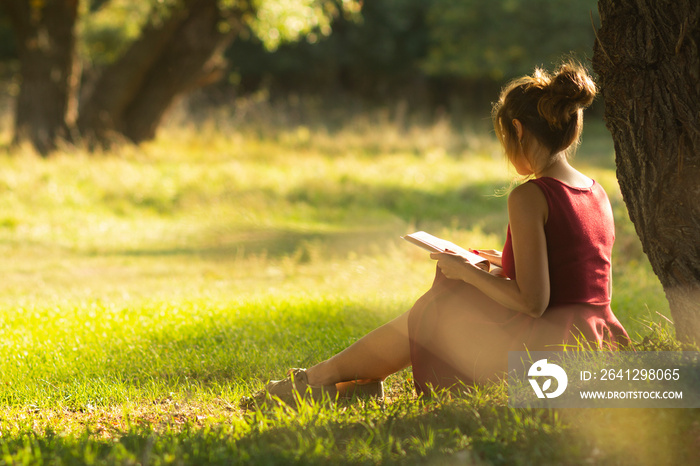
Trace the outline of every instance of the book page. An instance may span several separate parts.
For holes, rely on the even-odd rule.
[[[449,241],[442,239],[423,231],[413,233],[401,237],[407,241],[431,252],[442,253],[453,253],[463,258],[468,262],[475,265],[485,263],[488,267],[488,261],[484,258],[465,249]]]

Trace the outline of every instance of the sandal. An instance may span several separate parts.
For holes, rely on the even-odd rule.
[[[261,390],[251,397],[244,397],[241,401],[240,406],[246,409],[263,405],[276,398],[287,404],[292,405],[303,399],[310,399],[317,401],[329,398],[335,401],[337,394],[336,385],[320,386],[309,385],[306,370],[301,368],[293,368],[288,371],[287,377],[281,380],[271,381]]]

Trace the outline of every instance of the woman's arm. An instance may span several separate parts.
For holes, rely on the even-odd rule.
[[[431,257],[438,260],[438,265],[445,276],[451,279],[460,279],[477,287],[492,299],[508,308],[535,317],[540,317],[549,303],[550,288],[546,239],[544,229],[548,213],[547,203],[543,193],[534,183],[525,183],[512,191],[508,199],[508,210],[516,272],[516,280],[505,280],[481,270],[465,262],[458,257],[447,254],[432,254]]]

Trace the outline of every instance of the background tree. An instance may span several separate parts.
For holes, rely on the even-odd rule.
[[[28,140],[44,155],[53,149],[59,139],[83,138],[103,145],[117,137],[139,142],[152,137],[163,115],[178,95],[217,79],[223,69],[222,53],[236,37],[245,32],[255,34],[270,48],[276,47],[281,41],[295,39],[315,28],[326,35],[329,31],[329,18],[342,9],[353,11],[354,0],[154,0],[139,2],[124,0],[95,0],[81,3],[77,0],[3,0],[3,5],[15,32],[21,79],[15,114],[15,140]],[[77,51],[80,17],[97,14],[105,10],[128,12],[128,26],[137,25],[138,32],[119,54],[94,73],[81,76]],[[124,32],[130,27],[122,25]]]
[[[15,31],[17,54],[19,59],[22,81],[15,105],[15,140],[27,139],[41,152],[45,153],[53,148],[56,140],[68,137],[70,127],[74,124],[77,117],[75,95],[77,88],[75,24],[78,16],[78,0],[48,1],[3,0],[3,4]]]
[[[594,55],[594,69],[598,73],[604,99],[606,123],[614,138],[618,181],[629,213],[645,252],[665,291],[675,324],[678,339],[685,342],[700,342],[700,57],[698,51],[700,44],[700,3],[696,0],[598,0],[601,23]]]
[[[221,52],[241,31],[243,26],[243,16],[250,13],[250,5],[237,2],[230,10],[222,8],[217,0],[186,0],[166,10],[154,8],[149,12],[151,16],[141,30],[140,34],[116,60],[104,67],[82,96],[77,123],[81,134],[89,140],[103,142],[120,135],[136,143],[152,138],[163,115],[176,97],[188,90],[218,78],[222,65],[220,58]]]

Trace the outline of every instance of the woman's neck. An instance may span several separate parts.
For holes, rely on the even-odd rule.
[[[591,186],[592,180],[581,173],[569,164],[565,154],[561,153],[556,155],[552,163],[539,172],[534,173],[536,178],[545,177],[549,177],[557,179],[571,186],[585,188]]]
[[[556,178],[558,175],[567,173],[572,168],[563,152],[561,152],[553,156],[549,156],[538,158],[543,161],[535,168],[535,177],[537,178],[545,176]]]

